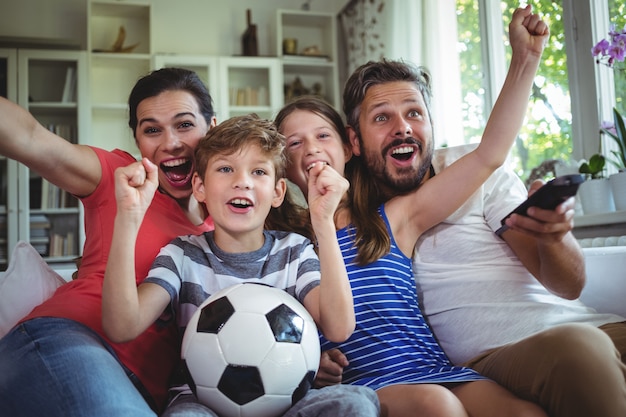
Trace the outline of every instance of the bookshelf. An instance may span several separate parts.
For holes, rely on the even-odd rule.
[[[336,16],[331,13],[297,10],[277,9],[276,38],[276,48],[282,63],[282,73],[285,85],[285,102],[305,91],[310,94],[317,94],[324,98],[337,109],[341,108],[338,74],[337,29]],[[288,52],[284,46],[285,41],[290,42],[295,42],[295,50]],[[302,91],[292,88],[298,81]]]
[[[133,154],[137,152],[133,136],[127,124],[127,103],[128,95],[137,80],[150,71],[152,58],[151,24],[152,18],[152,8],[149,2],[139,1],[94,0],[87,0],[87,33],[88,67],[91,115],[90,144],[109,150],[117,148],[125,150]]]
[[[264,118],[273,118],[283,104],[282,91],[282,78],[280,70],[280,61],[274,57],[242,57],[178,55],[174,54],[156,54],[153,61],[153,68],[174,67],[184,68],[195,71],[206,85],[214,101],[218,123],[234,116],[251,113],[255,113]]]
[[[44,259],[54,267],[60,268],[73,263],[73,259],[81,254],[84,233],[82,223],[82,209],[77,199],[48,182],[26,166],[5,158],[0,158],[0,270],[6,269],[9,256],[18,241],[23,240],[31,243]],[[88,111],[84,110],[87,102],[86,87],[86,51],[69,51],[26,49],[0,49],[0,74],[7,73],[0,77],[5,80],[1,91],[10,99],[26,109],[44,126],[72,143],[78,143],[80,138],[86,137],[84,130],[88,124]]]
[[[8,225],[17,223],[17,183],[15,180],[17,173],[17,163],[0,155],[0,270],[5,270],[8,265],[8,260],[13,246],[17,239],[17,228]],[[7,98],[13,101],[17,101],[17,50],[13,49],[0,49],[0,96]]]

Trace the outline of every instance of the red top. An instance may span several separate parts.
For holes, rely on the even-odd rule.
[[[120,150],[110,151],[93,148],[99,157],[102,168],[102,180],[91,195],[81,199],[84,206],[86,240],[84,246],[82,263],[78,272],[78,278],[60,287],[51,298],[33,310],[24,320],[45,316],[68,318],[84,324],[94,330],[112,346],[123,364],[135,373],[154,398],[159,407],[164,406],[167,398],[168,379],[180,357],[180,341],[174,319],[167,323],[158,322],[152,325],[141,335],[132,341],[119,344],[108,341],[102,328],[101,303],[103,279],[111,242],[116,209],[114,171],[118,166],[125,166],[136,161],[130,154]],[[150,267],[159,250],[178,235],[199,234],[214,228],[210,218],[202,226],[194,226],[174,199],[164,194],[157,192],[146,214],[140,229],[136,245],[136,282],[140,282],[146,277]]]

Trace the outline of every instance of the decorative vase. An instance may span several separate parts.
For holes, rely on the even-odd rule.
[[[594,179],[588,180],[581,184],[578,191],[582,206],[584,215],[604,213],[615,211],[615,206],[611,189],[611,185],[608,179],[603,178],[601,179]]]
[[[613,174],[609,177],[609,180],[616,210],[621,211],[626,210],[626,170],[621,170],[620,172]]]

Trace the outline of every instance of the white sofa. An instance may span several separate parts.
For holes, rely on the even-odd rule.
[[[585,304],[594,308],[599,312],[611,312],[626,317],[626,246],[605,246],[603,247],[583,247],[586,262],[587,282],[580,298]],[[57,271],[66,281],[71,280],[73,269]]]
[[[611,312],[626,317],[626,246],[606,246],[602,247],[583,247],[583,251],[585,255],[587,278],[587,282],[580,298],[584,303],[600,312]]]
[[[0,337],[4,335],[15,323],[35,306],[50,296],[55,289],[65,281],[71,280],[74,269],[52,271],[32,247],[24,242],[20,242],[12,256],[8,270],[0,273]],[[587,282],[580,298],[584,303],[600,312],[611,312],[626,318],[626,246],[622,243],[621,239],[606,239],[601,242],[591,241],[581,241],[586,261]],[[611,244],[620,244],[617,246],[584,247],[606,243]]]

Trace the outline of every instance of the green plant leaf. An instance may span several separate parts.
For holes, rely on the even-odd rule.
[[[617,108],[613,108],[614,119],[614,123],[616,131],[616,136],[611,135],[616,142],[619,148],[619,154],[617,154],[618,159],[621,163],[621,167],[617,168],[626,168],[626,128],[624,122],[624,120],[618,111]]]
[[[603,178],[602,171],[604,170],[606,159],[602,154],[594,154],[589,160],[588,162],[584,162],[579,168],[579,173],[586,174],[590,176],[593,179]]]

